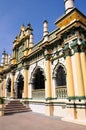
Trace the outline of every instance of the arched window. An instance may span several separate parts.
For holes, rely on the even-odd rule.
[[[63,67],[61,65],[57,68],[56,73],[56,86],[65,86],[66,84],[66,75]]]
[[[45,87],[45,79],[43,73],[40,68],[37,68],[34,74],[33,75],[33,82],[32,80],[33,85],[33,89],[44,89]]]
[[[6,88],[7,86],[7,92],[11,92],[11,80],[10,76],[7,80]]]

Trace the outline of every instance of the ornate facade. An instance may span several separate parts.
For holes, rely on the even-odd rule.
[[[37,112],[42,113],[47,115],[58,116],[69,118],[82,120],[86,120],[86,75],[86,20],[86,16],[81,13],[78,9],[74,7],[74,1],[72,0],[65,0],[65,9],[66,13],[55,22],[55,23],[57,27],[53,32],[49,33],[48,32],[48,22],[45,20],[43,24],[43,38],[36,44],[34,44],[33,39],[33,30],[30,24],[26,27],[23,24],[20,29],[20,32],[15,39],[13,43],[13,53],[11,58],[9,62],[3,62],[3,63],[0,67],[0,96],[10,100],[11,99],[21,99],[21,101],[26,100],[31,108],[33,112]]]

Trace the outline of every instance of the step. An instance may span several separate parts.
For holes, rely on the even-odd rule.
[[[18,110],[14,111],[5,111],[4,114],[6,115],[9,114],[7,115],[11,114],[24,112],[31,112],[31,110]]]
[[[5,115],[15,113],[26,112],[30,112],[31,110],[28,106],[28,108],[18,100],[16,101],[15,99],[14,101],[10,101],[5,107],[4,109],[4,113]]]

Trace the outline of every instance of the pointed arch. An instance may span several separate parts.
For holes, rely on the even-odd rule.
[[[22,98],[22,95],[24,87],[24,78],[22,74],[20,73],[19,73],[16,79],[16,92],[17,98]]]
[[[45,87],[45,77],[43,69],[41,67],[37,66],[38,67],[35,67],[31,75],[32,75],[31,80],[32,85],[33,89],[44,89]]]
[[[7,92],[11,92],[11,78],[9,76],[6,83]]]
[[[66,70],[64,65],[60,63],[56,65],[54,70],[53,75],[55,78],[56,87],[57,86],[65,86],[66,84]]]

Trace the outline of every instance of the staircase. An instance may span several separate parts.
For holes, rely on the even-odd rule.
[[[27,107],[18,100],[13,100],[11,101],[5,106],[4,111],[4,115],[14,114],[15,113],[26,112],[30,112],[32,110],[28,107]]]

